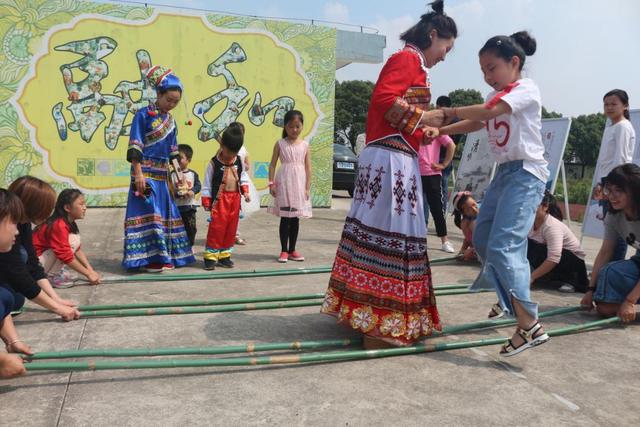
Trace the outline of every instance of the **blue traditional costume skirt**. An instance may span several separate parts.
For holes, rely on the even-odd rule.
[[[125,233],[123,266],[128,269],[133,269],[156,263],[161,264],[173,264],[176,268],[195,262],[195,258],[178,209],[170,195],[167,180],[167,170],[168,164],[166,159],[145,157],[141,163],[144,176],[151,192],[145,198],[135,195],[135,185],[132,177],[128,200],[124,227]]]

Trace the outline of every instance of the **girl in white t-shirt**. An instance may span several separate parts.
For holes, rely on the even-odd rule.
[[[625,90],[615,89],[606,93],[603,98],[604,111],[610,123],[605,128],[602,139],[596,169],[594,174],[596,184],[593,190],[593,199],[598,200],[603,212],[596,216],[603,221],[609,209],[608,199],[602,195],[602,189],[606,183],[605,177],[616,167],[623,164],[631,163],[634,149],[636,136],[633,126],[629,120],[629,97]],[[627,251],[627,243],[622,239],[618,239],[611,261],[624,259]]]
[[[539,89],[531,79],[522,77],[521,73],[526,57],[535,54],[536,41],[525,31],[508,36],[495,36],[488,40],[479,52],[480,65],[486,82],[494,89],[488,96],[486,104],[444,109],[447,119],[462,119],[456,123],[442,128],[438,131],[443,134],[467,133],[486,128],[490,147],[498,164],[495,176],[486,193],[479,212],[473,236],[473,244],[483,263],[482,271],[472,286],[472,290],[495,289],[500,300],[492,309],[490,317],[507,313],[516,316],[518,326],[512,337],[499,353],[503,356],[511,356],[548,341],[549,337],[538,322],[538,305],[530,300],[530,271],[527,259],[527,235],[533,224],[535,212],[542,199],[549,173],[544,155],[545,149],[541,136],[541,99]]]

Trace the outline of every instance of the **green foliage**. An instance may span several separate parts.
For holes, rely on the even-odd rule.
[[[555,118],[561,118],[563,114],[552,111],[547,110],[543,105],[542,107],[542,111],[541,113],[542,119]]]
[[[587,204],[588,199],[591,189],[591,178],[584,178],[579,180],[569,179],[567,181],[569,203],[574,204],[579,204],[583,205]],[[563,188],[562,181],[558,180],[555,191],[555,194],[559,201],[563,201]]]
[[[335,139],[346,139],[350,144],[353,149],[355,146],[357,135],[365,131],[366,120],[370,97],[374,86],[374,82],[366,81],[354,80],[352,81],[336,82],[335,87],[335,111],[334,134]]]
[[[601,112],[596,114],[582,115],[572,119],[571,127],[565,152],[565,160],[576,161],[588,165],[595,165],[598,157],[603,130],[605,126],[606,118]]]
[[[480,92],[474,89],[458,89],[449,93],[448,95],[452,102],[452,106],[455,107],[465,106],[478,104],[482,104],[484,100]]]

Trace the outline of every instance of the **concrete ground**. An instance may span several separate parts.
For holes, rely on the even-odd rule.
[[[637,422],[640,396],[637,367],[640,362],[640,330],[637,324],[554,338],[549,343],[505,361],[498,358],[498,346],[363,361],[287,366],[111,371],[68,373],[33,373],[21,378],[0,382],[0,425],[44,426],[249,425],[552,425],[632,425]],[[15,319],[20,335],[36,351],[100,348],[208,346],[356,337],[352,331],[336,324],[334,318],[318,313],[318,307],[228,313],[92,319],[63,323],[47,313],[25,313]],[[106,284],[95,287],[81,286],[59,291],[62,295],[84,304],[205,299],[322,292],[327,288],[328,274],[229,280]],[[350,200],[341,192],[334,195],[334,209],[315,209],[313,219],[302,222],[299,249],[307,258],[306,263],[281,265],[274,262],[278,254],[277,219],[262,211],[241,222],[241,230],[249,245],[237,247],[235,271],[329,265],[332,261]],[[107,276],[124,274],[120,267],[124,209],[91,209],[81,226],[84,248],[97,269]],[[496,296],[488,293],[439,297],[438,305],[443,321],[449,326],[484,319]],[[478,267],[450,264],[433,266],[435,284],[470,282],[478,272]],[[533,292],[542,310],[578,304],[581,296],[545,289]],[[594,320],[594,313],[574,313],[544,320],[548,328]],[[513,327],[432,339],[441,342],[511,334]],[[449,256],[439,250],[439,239],[429,234],[429,258]],[[199,213],[198,250],[202,250],[206,229],[205,215]],[[590,263],[598,249],[598,240],[584,239]],[[455,247],[459,247],[462,235],[451,223],[449,229]],[[197,265],[174,272],[178,274],[202,271],[202,260]]]

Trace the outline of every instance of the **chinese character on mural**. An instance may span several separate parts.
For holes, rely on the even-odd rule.
[[[156,100],[156,92],[145,77],[146,73],[152,66],[150,54],[145,50],[138,50],[136,54],[140,76],[139,81],[122,81],[117,84],[112,95],[103,93],[102,80],[109,75],[109,67],[103,59],[115,51],[119,44],[114,39],[104,36],[85,40],[74,41],[54,47],[56,51],[72,52],[83,57],[72,63],[63,64],[60,69],[68,97],[69,105],[65,107],[73,117],[73,121],[67,123],[63,111],[63,102],[59,102],[52,107],[52,115],[57,127],[60,139],[64,141],[68,138],[67,130],[80,133],[82,140],[89,143],[100,125],[107,119],[103,106],[113,107],[109,122],[104,130],[104,140],[107,148],[112,151],[117,147],[119,136],[129,136],[130,124],[124,124],[128,114],[134,114],[139,109]],[[202,141],[219,138],[228,125],[236,120],[248,103],[249,91],[238,83],[226,64],[244,62],[247,54],[238,43],[234,42],[225,52],[208,66],[207,73],[213,77],[222,76],[226,82],[227,88],[203,100],[196,102],[193,108],[193,114],[202,122],[197,137]],[[285,113],[294,108],[295,102],[291,97],[281,96],[262,106],[262,94],[258,91],[248,112],[249,121],[256,126],[261,126],[264,122],[267,114],[274,110],[273,124],[282,128]],[[204,116],[218,103],[226,100],[226,108],[209,123]],[[136,102],[132,100],[130,91],[138,91],[142,94]],[[74,80],[74,71],[84,73],[85,77],[81,80]]]
[[[249,92],[245,87],[239,85],[231,71],[227,68],[227,64],[244,62],[247,58],[246,53],[238,43],[234,42],[225,52],[208,66],[207,72],[211,77],[223,76],[226,82],[226,88],[201,101],[196,102],[193,108],[194,115],[199,118],[202,124],[198,133],[198,137],[202,142],[212,139],[218,139],[226,127],[237,119],[249,102],[245,99]],[[253,104],[249,111],[248,116],[251,123],[256,126],[262,126],[266,116],[272,109],[278,109],[274,114],[273,124],[279,127],[283,127],[283,119],[287,111],[293,109],[295,102],[291,97],[282,96],[261,107],[261,95],[259,90],[255,95]],[[226,99],[226,108],[209,123],[204,116],[219,102]]]
[[[144,77],[151,64],[149,53],[141,49],[137,53],[137,57],[140,74],[140,79],[134,82],[122,81],[116,87],[113,94],[103,94],[101,81],[109,74],[108,64],[102,59],[111,54],[118,46],[116,41],[108,37],[98,37],[91,39],[71,42],[54,48],[58,51],[67,51],[82,55],[81,59],[69,64],[63,64],[60,68],[70,104],[66,108],[72,115],[74,120],[67,124],[62,111],[63,103],[59,102],[53,107],[52,112],[61,140],[67,140],[67,128],[72,131],[79,131],[82,139],[89,143],[97,129],[107,118],[101,110],[104,105],[113,107],[110,121],[104,131],[105,145],[111,150],[115,149],[120,136],[129,134],[129,125],[123,124],[127,115],[156,100],[156,93]],[[140,99],[135,103],[128,94],[132,89],[142,92]],[[74,69],[86,74],[86,78],[74,82],[73,73]]]

